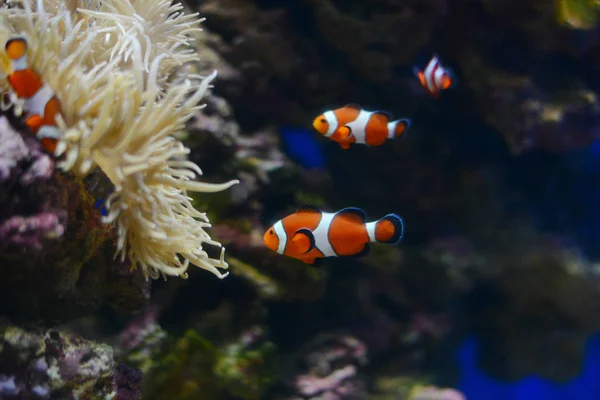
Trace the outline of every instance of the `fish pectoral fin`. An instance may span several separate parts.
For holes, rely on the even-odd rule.
[[[346,126],[343,126],[338,129],[339,137],[340,135],[340,140],[345,141],[349,139],[349,138],[352,134],[352,130],[350,127]]]
[[[366,255],[370,252],[370,247],[369,243],[366,243],[362,250],[352,255],[351,257],[357,258],[362,257]]]
[[[306,228],[302,228],[297,230],[292,239],[291,243],[300,253],[305,254],[309,252],[315,248],[315,239],[312,231]]]

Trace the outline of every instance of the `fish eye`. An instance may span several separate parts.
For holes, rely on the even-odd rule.
[[[272,229],[270,230],[269,231],[270,236],[271,235],[275,234],[274,233]]]
[[[326,123],[327,122],[325,118],[321,118],[320,121],[322,123]]]

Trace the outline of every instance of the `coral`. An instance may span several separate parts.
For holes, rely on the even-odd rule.
[[[578,29],[592,29],[597,25],[600,14],[600,5],[598,2],[590,1],[585,2],[570,0],[558,0],[555,5],[558,21],[568,26]]]
[[[369,397],[375,400],[395,400],[399,399],[416,400],[466,400],[465,396],[456,389],[446,388],[441,388],[430,383],[430,377],[420,376],[413,372],[409,374],[401,374],[397,376],[390,376],[380,373],[376,373]]]
[[[581,83],[574,84],[566,90],[557,90],[545,87],[532,79],[529,74],[517,75],[497,69],[486,60],[475,60],[464,66],[465,73],[477,72],[469,83],[476,96],[478,106],[482,108],[486,121],[496,128],[503,136],[512,152],[518,154],[537,149],[544,149],[559,152],[586,147],[600,137],[600,106],[596,93]]]
[[[438,388],[434,386],[426,386],[422,387],[418,386],[413,389],[413,390],[409,397],[409,400],[466,400],[466,398],[463,394],[458,391],[454,389],[444,388]]]
[[[112,349],[108,346],[88,341],[74,335],[56,330],[52,330],[36,333],[9,326],[1,330],[2,334],[0,349],[0,396],[4,399],[53,399],[58,398],[68,400],[81,398],[110,400],[114,399],[131,400],[138,399],[140,394],[139,385],[141,381],[140,373],[124,365],[115,363],[113,358]]]
[[[228,395],[250,400],[261,398],[266,388],[272,381],[274,374],[270,358],[274,350],[273,345],[263,336],[261,328],[252,328],[242,334],[236,341],[217,347],[193,331],[187,331],[167,353],[164,357],[158,359],[157,366],[149,372],[145,398],[156,399],[222,398]]]
[[[142,272],[128,271],[128,267],[112,260],[109,254],[114,233],[100,221],[100,216],[83,182],[54,169],[53,159],[43,152],[37,140],[28,134],[22,134],[12,128],[4,117],[0,117],[0,163],[3,167],[0,183],[4,190],[0,194],[0,260],[3,278],[0,282],[0,308],[3,314],[27,324],[58,322],[83,315],[98,308],[105,301],[111,302],[122,311],[133,311],[147,301],[149,295],[147,282],[140,278]]]
[[[244,331],[235,342],[225,345],[222,349],[214,367],[215,374],[224,384],[231,395],[246,399],[262,399],[266,389],[272,384],[275,373],[272,361],[275,349],[274,344],[267,339],[264,328],[257,326],[253,326]]]
[[[1,10],[2,28],[0,39],[7,40],[13,31],[26,36],[30,45],[28,56],[29,63],[53,89],[61,103],[63,113],[57,120],[63,136],[55,154],[62,157],[59,166],[80,176],[86,176],[98,165],[114,186],[114,190],[108,197],[106,204],[108,211],[105,222],[115,223],[118,237],[117,247],[123,262],[126,257],[134,268],[140,266],[146,276],[172,275],[187,277],[186,271],[190,262],[222,278],[226,276],[217,269],[227,269],[223,248],[219,258],[212,260],[202,248],[203,244],[221,246],[204,231],[210,225],[205,214],[195,210],[186,192],[217,192],[232,186],[236,181],[220,184],[201,183],[193,180],[201,172],[197,165],[184,159],[190,150],[173,137],[200,107],[198,103],[217,73],[204,77],[190,75],[184,80],[174,67],[197,60],[197,53],[190,48],[188,34],[198,30],[196,15],[184,15],[181,5],[171,5],[171,1],[70,1],[67,5],[60,1],[35,2],[28,0],[21,0]]]
[[[521,222],[519,229],[499,229],[485,239],[480,238],[472,243],[472,260],[479,260],[472,265],[468,285],[459,284],[466,289],[462,304],[466,307],[461,323],[461,331],[474,333],[480,344],[477,362],[485,371],[496,378],[514,380],[533,374],[559,382],[568,380],[578,374],[584,356],[583,351],[589,336],[600,330],[599,306],[600,296],[597,267],[589,262],[567,239],[538,233]],[[453,269],[453,263],[465,261],[460,257],[443,257],[448,268]],[[449,254],[458,251],[459,247],[450,247],[445,251]]]
[[[492,126],[497,133],[502,136],[513,154],[521,154],[540,149],[562,152],[585,147],[600,137],[600,108],[594,83],[586,78],[587,73],[575,66],[588,57],[587,53],[594,54],[593,48],[597,42],[595,36],[562,29],[556,22],[555,7],[560,2],[536,3],[525,3],[514,0],[503,2],[490,0],[482,2],[480,8],[458,6],[453,11],[454,16],[446,28],[447,33],[443,44],[459,68],[461,76],[468,77],[461,82],[475,99],[468,107],[477,109],[478,116]],[[476,34],[478,40],[468,40]],[[587,15],[591,17],[594,13],[590,11]]]
[[[158,313],[158,309],[154,306],[150,306],[145,310],[130,321],[124,330],[120,332],[115,350],[117,358],[124,358],[128,364],[140,368],[145,374],[152,367],[154,358],[158,355],[166,338],[167,334],[157,323]]]
[[[49,238],[60,237],[64,231],[64,227],[55,213],[43,212],[31,217],[14,216],[8,219],[0,228],[0,240],[15,246],[20,245],[27,247],[31,247],[38,248],[42,247],[41,242],[42,238]]]
[[[212,344],[193,331],[187,331],[164,356],[157,359],[157,366],[149,372],[146,378],[147,383],[144,388],[144,398],[151,399],[163,399],[168,398],[174,400],[188,398],[194,398],[194,395],[198,396],[201,390],[203,397],[217,399],[223,394],[223,389],[212,373],[212,367],[216,360],[216,350]]]
[[[37,210],[25,209],[25,202],[21,199],[22,204],[18,204],[14,199],[19,199],[18,193],[29,194],[30,199],[42,193],[31,193],[53,177],[54,169],[54,164],[51,158],[43,152],[33,138],[24,138],[12,128],[6,118],[0,116],[0,183],[4,189],[0,195],[0,204],[4,205],[0,214],[0,248],[14,248],[20,246],[40,250],[44,244],[48,244],[62,236],[66,228],[67,216],[65,210],[53,209],[49,200],[40,203]]]
[[[362,374],[362,370],[367,362],[367,350],[365,345],[357,339],[351,336],[345,335],[330,334],[320,336],[307,344],[306,348],[302,349],[298,357],[297,375],[289,381],[287,394],[277,395],[278,399],[355,399],[366,398],[366,389]]]
[[[115,383],[117,387],[116,400],[133,400],[140,399],[141,396],[143,377],[140,370],[130,368],[124,364],[120,363],[116,365],[115,374]]]

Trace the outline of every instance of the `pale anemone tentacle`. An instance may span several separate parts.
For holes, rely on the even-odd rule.
[[[228,275],[224,248],[210,237],[205,229],[211,226],[206,214],[195,209],[187,191],[212,193],[224,190],[239,182],[235,180],[220,184],[197,182],[195,178],[202,175],[202,170],[186,158],[190,151],[171,135],[185,127],[185,123],[204,106],[200,101],[216,76],[216,71],[206,76],[198,74],[181,76],[174,83],[168,79],[180,66],[199,62],[198,54],[192,47],[191,35],[201,30],[198,14],[184,14],[182,5],[165,0],[68,0],[11,0],[12,8],[0,8],[0,40],[6,40],[14,33],[23,34],[29,42],[28,59],[30,64],[54,90],[61,103],[61,114],[57,118],[57,125],[63,134],[54,154],[62,156],[58,166],[83,177],[97,167],[101,168],[114,185],[114,191],[107,196],[105,203],[107,212],[102,221],[115,225],[117,236],[116,256],[142,269],[146,277],[186,276],[190,263],[223,279]],[[0,91],[9,93],[0,103],[1,108],[23,104],[6,86],[0,85]],[[204,249],[205,244],[222,248],[219,258],[210,258]],[[4,61],[0,66],[0,72],[5,74],[7,68]]]

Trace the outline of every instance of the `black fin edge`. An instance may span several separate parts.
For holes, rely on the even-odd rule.
[[[388,214],[382,218],[378,221],[388,220],[394,225],[395,229],[394,235],[388,240],[381,243],[393,244],[392,245],[398,244],[402,240],[404,236],[404,232],[405,228],[403,218],[396,214]]]
[[[304,206],[300,206],[296,211],[296,213],[302,212],[321,213],[322,211],[315,206],[311,205],[302,205]]]

